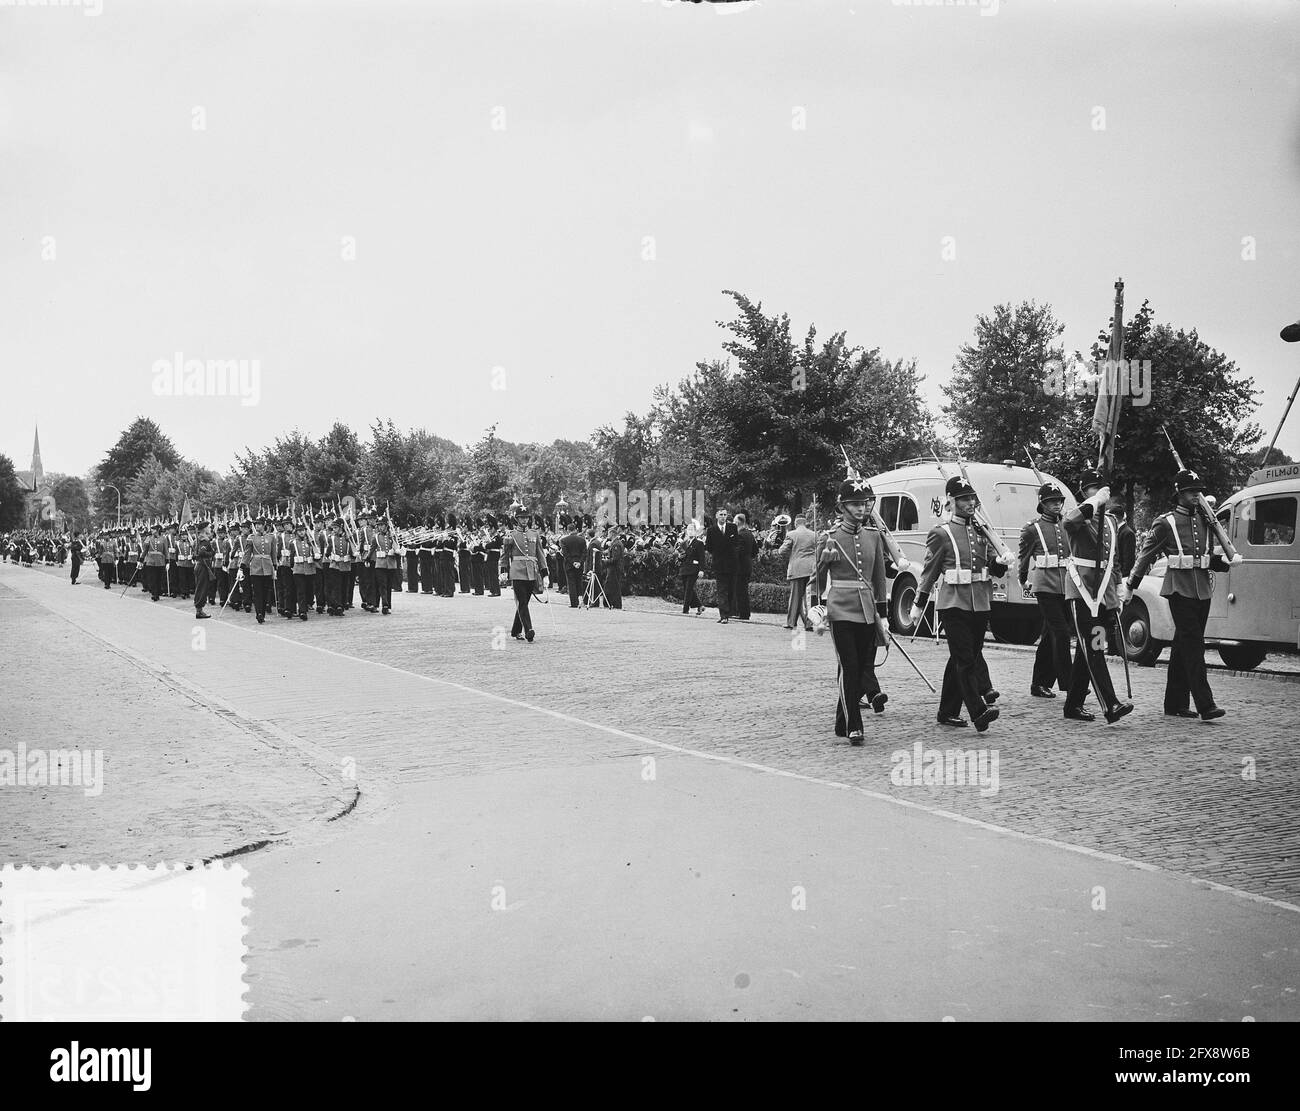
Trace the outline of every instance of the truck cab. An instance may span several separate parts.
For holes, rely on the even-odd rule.
[[[932,458],[907,460],[890,470],[868,478],[877,498],[877,511],[914,568],[894,574],[888,581],[890,626],[896,634],[910,634],[913,630],[907,619],[925,557],[926,539],[930,529],[948,518],[945,503],[946,474],[951,477],[961,474],[959,462],[945,459],[940,465]],[[966,462],[966,472],[997,535],[1015,556],[1022,527],[1037,515],[1039,478],[1033,470],[1005,459],[1001,464]],[[1014,563],[1003,578],[994,581],[990,628],[996,640],[1012,643],[1033,644],[1041,633],[1041,618],[1031,590],[1021,588]],[[1077,504],[1066,484],[1043,472],[1042,481],[1056,481],[1066,493],[1066,513]]]

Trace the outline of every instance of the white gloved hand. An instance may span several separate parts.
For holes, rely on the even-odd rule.
[[[1121,580],[1117,585],[1117,596],[1121,605],[1127,600],[1129,592],[1126,584]]]
[[[1234,553],[1234,554],[1229,561],[1231,565],[1238,565],[1243,562],[1243,558],[1240,553]]]
[[[1085,500],[1085,504],[1089,504],[1093,505],[1096,511],[1100,511],[1110,501],[1110,488],[1106,486],[1100,489],[1093,495]]]
[[[906,571],[912,569],[913,563],[904,556],[896,565],[897,570],[900,572]]]
[[[909,627],[916,627],[920,621],[924,611],[913,604],[910,609],[909,614]]]

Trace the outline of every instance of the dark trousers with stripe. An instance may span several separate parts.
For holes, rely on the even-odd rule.
[[[284,566],[276,568],[277,609],[279,613],[290,616],[295,616],[296,598],[296,592],[293,585],[293,574],[291,568]]]
[[[1034,596],[1044,623],[1035,658],[1031,681],[1033,685],[1049,689],[1058,685],[1063,692],[1068,692],[1072,673],[1071,650],[1071,619],[1064,595],[1044,593]]]
[[[830,625],[837,661],[837,674],[838,698],[835,722],[836,736],[842,736],[863,730],[860,702],[865,697],[869,699],[881,692],[875,672],[876,626],[868,623],[843,620],[831,620]]]
[[[531,632],[533,628],[529,611],[530,602],[533,595],[533,580],[511,580],[516,602],[516,613],[511,629],[511,636],[517,636],[522,632],[526,633]]]
[[[421,549],[418,554],[419,576],[419,582],[421,591],[426,594],[434,593],[434,553],[428,549]]]
[[[408,593],[417,593],[419,589],[419,553],[415,550],[408,550],[405,555],[406,577],[406,585]]]
[[[259,618],[264,618],[267,608],[267,604],[273,592],[273,576],[268,574],[250,575],[248,580],[255,615]]]
[[[940,694],[939,715],[943,717],[959,717],[963,704],[972,719],[981,716],[987,707],[981,694],[991,686],[983,653],[983,645],[990,613],[964,610],[954,607],[939,611],[944,627],[950,657],[945,669]]]
[[[1082,706],[1090,686],[1103,710],[1108,709],[1118,702],[1106,663],[1107,629],[1113,624],[1117,611],[1100,608],[1096,617],[1092,616],[1086,603],[1079,598],[1071,601],[1074,628],[1077,640],[1069,689],[1066,702],[1066,710]]]
[[[304,573],[292,573],[291,577],[297,604],[297,616],[307,615],[312,606],[315,589],[317,575],[314,571],[310,574]]]
[[[395,568],[375,567],[373,571],[374,577],[374,600],[371,604],[379,607],[384,611],[391,610],[392,594],[395,588],[400,594],[401,585],[399,569]]]
[[[1189,697],[1200,714],[1214,707],[1214,698],[1209,684],[1205,662],[1204,632],[1210,608],[1210,599],[1195,599],[1174,593],[1167,598],[1175,628],[1167,674],[1164,709],[1170,711],[1189,709]]]

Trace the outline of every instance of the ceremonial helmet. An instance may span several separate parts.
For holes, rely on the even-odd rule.
[[[1175,492],[1180,493],[1187,491],[1205,491],[1205,485],[1198,473],[1192,470],[1185,469],[1178,472],[1175,477],[1174,482]]]
[[[870,485],[860,477],[850,477],[842,481],[839,486],[837,498],[839,502],[874,499],[875,495]]]
[[[945,498],[954,499],[965,497],[979,497],[974,489],[963,477],[955,476],[947,480],[945,488]]]
[[[1079,488],[1081,492],[1090,487],[1103,487],[1107,485],[1105,477],[1101,471],[1095,468],[1087,468],[1080,473],[1079,482]]]
[[[1066,495],[1063,489],[1057,483],[1050,481],[1046,481],[1040,487],[1038,493],[1038,503],[1037,508],[1039,512],[1043,512],[1043,503],[1048,500],[1058,499],[1064,501]]]
[[[776,527],[788,527],[791,523],[791,517],[787,514],[783,513],[776,516],[773,520],[772,524]],[[875,496],[869,493],[865,496]],[[870,486],[866,489],[870,490]]]

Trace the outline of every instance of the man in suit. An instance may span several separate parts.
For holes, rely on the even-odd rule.
[[[697,617],[703,613],[695,587],[696,581],[703,570],[705,557],[704,526],[700,523],[693,520],[687,528],[681,542],[680,575],[682,582],[683,603],[682,614],[687,616],[692,608],[695,608]]]
[[[751,617],[749,595],[748,591],[753,559],[759,550],[759,543],[748,525],[746,514],[740,513],[735,516],[736,538],[735,544],[736,566],[733,588],[734,610],[739,620],[749,621]]]
[[[728,623],[733,604],[734,580],[736,568],[736,555],[735,548],[737,536],[736,526],[728,521],[728,513],[725,506],[716,510],[714,523],[709,527],[705,540],[706,552],[711,556],[717,591],[717,603],[719,611],[719,623]]]
[[[791,586],[791,592],[785,629],[795,629],[802,618],[804,629],[812,629],[811,623],[804,607],[808,583],[814,573],[816,565],[816,537],[806,526],[806,517],[795,517],[793,529],[788,533],[778,552],[779,557],[788,559],[786,577]]]
[[[560,545],[561,558],[564,568],[571,608],[579,608],[583,576],[583,567],[587,550],[587,544],[579,529],[576,519],[569,531],[561,540]]]

